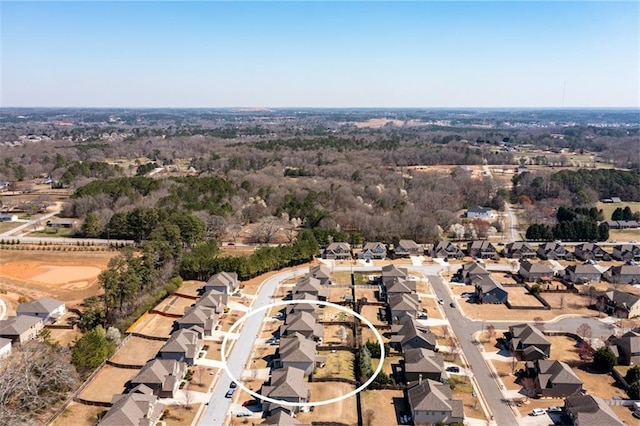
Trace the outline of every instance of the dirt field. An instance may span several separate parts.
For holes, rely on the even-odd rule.
[[[98,415],[107,410],[106,408],[81,404],[76,402],[72,402],[57,420],[51,426],[65,426],[72,424],[75,426],[96,426],[98,419]]]
[[[136,375],[141,370],[116,368],[116,367],[105,365],[95,378],[91,382],[79,395],[80,398],[92,401],[97,401],[110,402],[114,394],[123,393],[126,382]]]
[[[635,240],[640,242],[640,230],[633,230],[629,229],[623,230],[619,230],[611,229],[609,232],[609,240],[616,240],[619,242],[626,242]]]
[[[166,317],[156,314],[146,314],[138,320],[130,330],[144,335],[160,337],[169,337],[172,331],[175,319]]]
[[[382,321],[378,318],[378,313],[381,306],[368,305],[364,305],[361,310],[361,315],[370,321],[374,326],[386,324],[386,323]]]
[[[362,330],[362,342],[368,342],[366,341],[377,342],[377,338],[372,330],[368,327],[363,327]],[[383,332],[379,330],[380,334],[383,338],[383,342],[387,343],[389,340],[389,338],[384,337]]]
[[[595,206],[598,210],[603,210],[604,218],[605,221],[610,220],[612,215],[616,208],[620,208],[623,209],[628,206],[629,206],[633,213],[634,212],[640,211],[640,202],[608,203],[597,202]]]
[[[399,414],[408,410],[408,408],[402,390],[375,390],[371,391],[366,391],[362,392],[361,397],[362,410],[363,416],[371,409],[373,413],[370,424],[372,426],[384,426],[397,425]]]
[[[82,337],[82,334],[79,329],[75,328],[76,329],[49,329],[51,332],[51,339],[56,342],[60,345],[64,347],[71,347],[73,342]]]
[[[33,299],[44,297],[52,297],[63,301],[67,304],[67,308],[76,306],[84,299],[102,292],[97,280],[99,273],[107,268],[108,261],[118,253],[114,251],[106,252],[88,252],[80,251],[75,253],[21,250],[3,250],[0,259],[0,290],[7,291],[7,300],[2,296],[11,310],[13,303],[11,293]]]
[[[502,320],[525,321],[530,321],[535,317],[539,317],[546,321],[550,320],[560,315],[569,314],[579,314],[596,316],[597,312],[585,309],[577,306],[573,307],[568,305],[563,309],[541,310],[535,309],[508,309],[505,305],[499,304],[477,304],[469,303],[464,299],[460,299],[459,304],[460,308],[471,318],[487,320]],[[549,325],[550,329],[552,329],[552,325]]]
[[[332,404],[316,406],[313,413],[298,413],[297,420],[302,423],[321,422],[331,422],[331,421],[349,424],[357,424],[356,397],[353,396],[345,400]],[[346,394],[356,388],[354,386],[344,383],[331,383],[329,387],[327,383],[318,382],[314,383],[309,383],[311,396],[310,402],[317,401],[321,401],[338,397]]]
[[[177,291],[182,294],[194,296],[199,296],[199,289],[205,285],[206,283],[202,281],[188,280],[183,282],[181,286]]]
[[[127,341],[124,346],[117,351],[111,359],[111,361],[121,364],[136,365],[144,365],[149,360],[154,358],[159,350],[164,344],[165,342],[140,338],[141,337],[131,336]]]

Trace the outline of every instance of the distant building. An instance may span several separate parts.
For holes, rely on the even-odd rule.
[[[387,250],[385,245],[380,242],[366,242],[362,249],[358,254],[358,259],[365,259],[369,260],[374,259],[378,259],[378,260],[386,258],[387,254]]]
[[[50,226],[56,229],[66,228],[67,229],[73,229],[77,228],[78,224],[78,220],[76,219],[58,218],[57,219],[51,220],[46,223],[47,226]]]
[[[344,260],[351,259],[352,256],[351,245],[345,242],[335,242],[328,245],[321,256],[325,259],[340,260]]]
[[[491,219],[493,216],[491,208],[479,206],[469,207],[466,213],[466,217],[472,219],[478,218],[481,219]]]
[[[413,240],[399,240],[394,246],[394,256],[397,258],[407,257],[414,256],[420,256],[424,255],[424,249],[420,246]]]
[[[4,213],[0,213],[0,222],[13,222],[18,220],[18,216],[15,214]]]

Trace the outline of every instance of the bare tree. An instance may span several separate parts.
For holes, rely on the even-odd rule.
[[[486,328],[486,333],[488,337],[488,340],[491,340],[495,335],[496,334],[495,327],[493,324],[489,324]]]
[[[453,361],[455,362],[458,360],[460,353],[460,348],[459,343],[455,336],[451,335],[448,340]]]
[[[183,407],[186,410],[190,410],[192,409],[191,405],[194,401],[194,396],[195,396],[191,391],[187,389],[184,393],[184,399],[185,403]]]
[[[520,382],[523,388],[524,393],[527,398],[527,400],[531,397],[535,396],[537,392],[537,384],[535,378],[531,377],[523,377]]]
[[[590,326],[586,323],[583,323],[578,326],[577,330],[577,334],[584,340],[591,338],[592,334],[592,330]]]

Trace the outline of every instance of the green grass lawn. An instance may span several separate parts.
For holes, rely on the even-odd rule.
[[[611,216],[613,212],[614,212],[616,208],[620,208],[624,209],[627,205],[631,208],[632,212],[640,211],[640,202],[634,202],[612,203],[605,203],[597,202],[595,208],[603,210],[604,216],[605,221],[611,220]]]
[[[52,229],[47,228],[47,229],[30,233],[28,236],[33,237],[68,237],[72,235],[73,231],[72,229],[66,228],[57,229],[51,228]]]

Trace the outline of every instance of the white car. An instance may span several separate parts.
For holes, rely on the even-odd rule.
[[[551,406],[547,408],[548,413],[549,412],[558,413],[558,412],[562,412],[562,408],[555,406]]]
[[[438,303],[442,305],[444,304],[444,303],[443,299],[438,299]]]
[[[539,408],[534,408],[530,414],[532,416],[536,416],[545,415],[546,413],[544,409]]]

